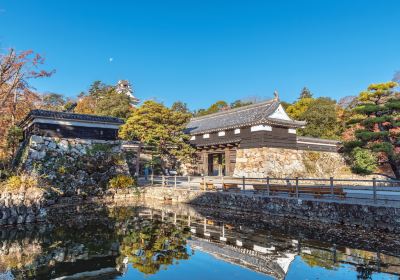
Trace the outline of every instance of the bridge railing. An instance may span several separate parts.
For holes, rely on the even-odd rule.
[[[149,185],[170,188],[206,191],[241,192],[252,192],[259,195],[285,197],[300,199],[325,199],[359,203],[367,202],[372,203],[400,205],[400,180],[364,179],[343,179],[331,177],[329,178],[299,178],[301,177],[288,178],[264,177],[266,178],[246,177],[214,176],[162,176],[149,176],[148,178],[140,177],[139,184],[143,186]]]

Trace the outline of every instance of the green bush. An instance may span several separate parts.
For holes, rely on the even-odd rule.
[[[371,152],[369,150],[358,147],[355,147],[351,153],[352,167],[352,171],[358,174],[366,175],[370,174],[376,170],[377,166],[377,159],[375,155]]]
[[[131,177],[126,175],[120,174],[114,177],[109,180],[109,188],[116,189],[126,189],[131,187],[135,187],[136,183],[134,179]]]

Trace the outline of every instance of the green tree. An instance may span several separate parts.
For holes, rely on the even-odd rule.
[[[107,85],[99,81],[95,81],[89,89],[87,93],[81,93],[79,96],[79,100],[73,112],[85,114],[92,114],[116,117],[126,119],[129,117],[133,110],[130,97],[127,95],[116,92],[116,88],[113,86]]]
[[[300,95],[299,99],[308,98],[313,98],[313,95],[310,90],[306,87],[304,87],[301,92]]]
[[[208,109],[201,109],[197,111],[195,115],[198,117],[218,112],[229,108],[229,106],[227,102],[223,101],[220,100],[211,105]]]
[[[41,96],[41,106],[43,109],[57,111],[64,111],[66,106],[69,101],[66,97],[60,94],[54,93],[48,93]]]
[[[98,99],[96,107],[95,112],[98,115],[111,116],[121,118],[125,120],[129,117],[133,110],[133,109],[130,103],[130,99],[127,95],[118,93],[112,89],[104,94]]]
[[[172,110],[160,103],[153,101],[145,101],[143,105],[133,111],[132,115],[128,119],[126,123],[120,128],[120,137],[127,140],[138,140],[154,148],[155,155],[161,158],[162,171],[164,171],[169,163],[176,168],[177,161],[188,162],[192,157],[194,150],[189,143],[189,136],[184,133],[185,126],[191,117],[191,114],[181,112]]]
[[[389,164],[396,178],[400,180],[400,155],[399,151],[400,145],[400,134],[399,130],[400,124],[400,93],[394,90],[399,85],[395,82],[386,82],[388,83],[371,84],[366,91],[361,92],[353,109],[353,116],[347,123],[351,126],[355,126],[355,133],[354,131],[355,140],[347,142],[345,146],[350,154],[360,153],[361,148],[370,152],[378,159],[380,164]],[[365,168],[364,173],[371,173],[373,168]],[[370,156],[363,156],[363,158],[368,158],[368,162],[371,161]]]
[[[334,100],[324,97],[317,98],[315,99],[305,94],[304,97],[300,97],[296,102],[287,107],[286,111],[290,117],[297,120],[307,121],[305,128],[298,130],[299,135],[306,136],[330,139],[339,139],[341,133],[342,127],[339,120],[339,109]]]
[[[308,122],[304,129],[299,129],[299,135],[330,139],[339,139],[341,132],[341,127],[338,118],[336,102],[334,100],[327,98],[322,98],[322,97],[314,100],[309,104],[308,108],[304,112],[298,119]]]
[[[236,100],[230,104],[230,108],[232,108],[232,109],[241,107],[253,104],[253,102],[252,101]]]
[[[370,150],[361,148],[360,147],[356,147],[351,151],[352,167],[353,172],[360,174],[366,175],[370,174],[376,170],[377,164],[377,159],[376,157]]]
[[[188,108],[187,104],[183,102],[179,101],[177,101],[173,103],[171,107],[171,110],[187,114],[191,114],[190,110]]]
[[[22,128],[19,127],[14,125],[9,128],[7,132],[7,148],[9,152],[10,150],[11,155],[14,155],[15,152],[19,145],[19,144],[23,138],[23,132]]]

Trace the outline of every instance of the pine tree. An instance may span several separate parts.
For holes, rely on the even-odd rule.
[[[306,87],[304,87],[301,92],[300,95],[299,99],[310,98],[314,97],[313,96],[313,95],[310,90]]]
[[[345,143],[346,150],[354,154],[353,150],[357,147],[372,152],[376,157],[380,164],[389,164],[396,178],[400,180],[400,93],[394,90],[399,85],[395,82],[389,82],[378,84],[371,84],[366,91],[360,93],[357,103],[353,109],[353,118],[347,123],[358,128],[354,131],[355,140]],[[369,174],[373,171],[369,169]]]

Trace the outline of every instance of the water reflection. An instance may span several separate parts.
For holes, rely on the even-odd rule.
[[[0,233],[0,279],[125,279],[153,277],[161,279],[223,279],[229,274],[231,279],[324,279],[328,278],[347,279],[399,279],[400,267],[400,259],[397,251],[371,251],[304,237],[300,233],[296,234],[256,227],[238,222],[212,218],[212,212],[208,216],[186,209],[169,209],[163,206],[158,208],[153,205],[152,209],[145,206],[99,208],[95,211],[88,209],[80,209],[84,214],[90,211],[91,215],[66,215],[55,217],[53,223],[19,227],[1,228]]]

